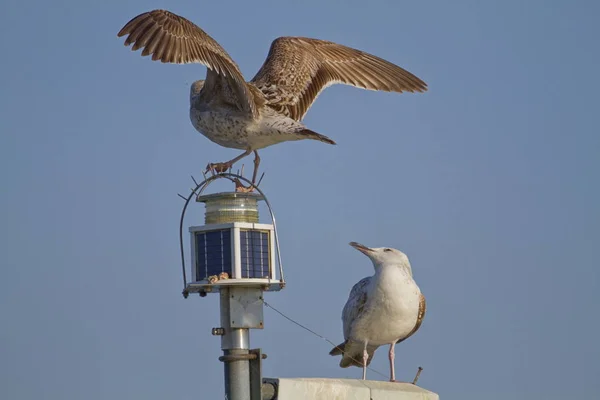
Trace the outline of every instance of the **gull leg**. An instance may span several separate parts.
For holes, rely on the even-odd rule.
[[[391,343],[393,344],[390,344],[389,354],[390,370],[390,382],[395,382],[395,368],[394,364],[395,356],[395,343]]]
[[[254,162],[254,170],[252,179],[252,183],[253,185],[255,184],[258,171],[258,169],[261,159],[256,150],[254,150],[255,157]]]
[[[249,186],[245,186],[236,178],[234,179],[236,192],[244,192],[246,193],[254,191],[259,164],[261,159],[256,150],[254,150],[255,157],[254,162],[254,169],[251,183]],[[242,170],[243,172],[243,167]]]
[[[365,341],[363,352],[363,375],[362,379],[365,380],[366,380],[366,375],[368,356],[367,348],[367,344]]]
[[[252,151],[251,149],[247,149],[244,153],[227,162],[215,163],[209,163],[206,168],[206,172],[213,171],[219,173],[225,172],[231,168],[234,163],[245,157],[249,155]]]

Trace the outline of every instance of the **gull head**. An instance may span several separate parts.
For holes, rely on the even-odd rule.
[[[198,96],[199,93],[203,87],[205,82],[204,80],[198,80],[194,82],[193,82],[190,89],[190,102],[192,102],[195,97]]]
[[[410,271],[410,264],[407,256],[402,252],[396,249],[387,247],[371,248],[356,242],[349,242],[350,246],[361,252],[371,259],[375,267],[377,267],[385,264],[396,265],[403,267],[407,267]]]

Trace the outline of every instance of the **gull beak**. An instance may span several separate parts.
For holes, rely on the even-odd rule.
[[[372,249],[359,243],[355,242],[351,242],[348,244],[361,252],[366,255],[369,256],[373,251]]]

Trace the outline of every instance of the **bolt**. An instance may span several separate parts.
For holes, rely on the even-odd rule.
[[[223,336],[225,333],[225,329],[221,327],[217,327],[219,328],[212,328],[212,330],[211,332],[213,336]]]

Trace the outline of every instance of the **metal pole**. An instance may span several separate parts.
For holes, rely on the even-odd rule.
[[[249,346],[249,329],[231,327],[231,300],[236,292],[236,288],[232,287],[227,288],[223,287],[220,292],[220,301],[221,327],[224,328],[224,334],[221,338],[221,345],[224,355],[221,359],[224,363],[225,385],[226,400],[251,400],[250,381]]]

